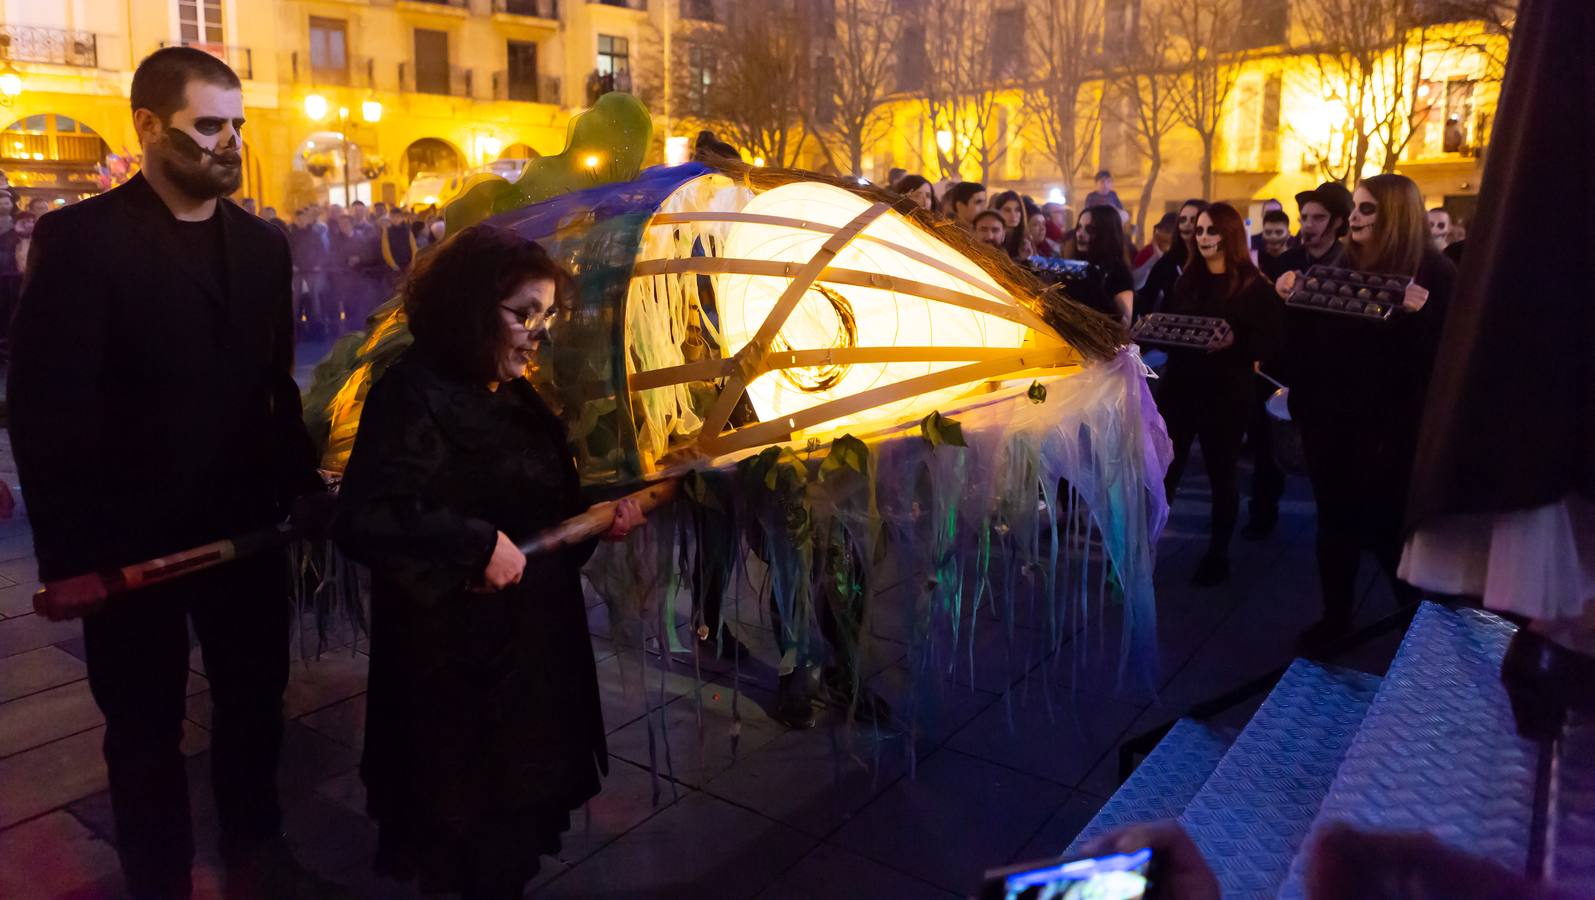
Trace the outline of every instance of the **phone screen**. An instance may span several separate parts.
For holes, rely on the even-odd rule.
[[[999,898],[1003,900],[1143,900],[1148,897],[1151,885],[1153,854],[1149,847],[1132,853],[1118,853],[1101,856],[1047,861],[987,873],[987,880],[982,893],[982,899]]]

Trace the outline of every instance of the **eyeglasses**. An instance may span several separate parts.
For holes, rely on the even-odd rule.
[[[1220,236],[1220,232],[1217,226],[1202,226],[1198,225],[1195,229],[1194,234],[1198,236]]]
[[[1357,211],[1365,216],[1372,216],[1376,214],[1378,209],[1377,203],[1370,201],[1365,201],[1358,204]]]
[[[501,308],[514,316],[518,324],[529,333],[537,331],[540,326],[547,330],[552,331],[555,323],[560,317],[562,310],[556,307],[534,311],[525,311],[514,308],[506,304],[500,304]]]

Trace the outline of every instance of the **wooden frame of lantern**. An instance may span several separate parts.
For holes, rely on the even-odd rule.
[[[1018,375],[1028,370],[1080,364],[1082,358],[1038,314],[1015,301],[994,300],[992,288],[943,260],[862,232],[891,208],[878,201],[841,226],[788,217],[729,211],[657,213],[647,227],[748,223],[830,235],[805,263],[710,256],[670,259],[639,259],[633,266],[632,278],[734,274],[791,279],[753,337],[728,357],[701,360],[628,374],[628,389],[635,392],[726,378],[704,420],[696,445],[707,455],[724,455],[790,440],[796,432],[928,392]],[[883,289],[1000,318],[1028,328],[1034,345],[1021,347],[953,346],[873,346],[775,350],[775,338],[807,292],[819,283]],[[827,400],[802,410],[725,431],[733,411],[753,381],[764,374],[792,368],[893,362],[968,363]],[[854,240],[871,241],[967,284],[968,292],[883,273],[832,266],[837,255]]]

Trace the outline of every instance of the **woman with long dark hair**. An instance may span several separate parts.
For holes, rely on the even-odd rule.
[[[539,854],[556,854],[571,812],[597,793],[608,757],[578,572],[593,544],[526,558],[516,543],[583,510],[576,473],[560,421],[522,375],[561,310],[567,276],[538,245],[493,225],[468,228],[420,258],[405,288],[404,307],[415,344],[370,388],[341,490],[335,534],[341,547],[372,571],[371,666],[362,774],[379,832],[376,868],[388,877],[418,881],[423,893],[458,891],[468,898],[520,897],[539,867]],[[606,536],[615,540],[642,523],[636,504],[625,501]]]
[[[988,209],[994,210],[1002,216],[1006,230],[1003,247],[1011,259],[1020,260],[1035,254],[1028,238],[1025,197],[1017,192],[1010,190],[1001,193],[988,205]]]
[[[1402,545],[1402,523],[1423,406],[1444,315],[1457,278],[1454,265],[1429,245],[1424,201],[1415,183],[1402,175],[1386,174],[1366,179],[1355,189],[1344,265],[1372,274],[1413,278],[1400,310],[1387,321],[1367,321],[1296,308],[1287,315],[1283,374],[1290,385],[1290,415],[1299,425],[1318,512],[1317,558],[1324,601],[1324,617],[1303,635],[1303,643],[1312,649],[1352,629],[1355,579],[1362,551],[1370,550],[1392,580],[1399,598],[1410,599],[1415,592],[1395,579]],[[1288,271],[1280,280],[1281,292],[1288,293],[1300,275]]]
[[[1182,273],[1188,260],[1194,259],[1194,232],[1198,216],[1209,205],[1203,199],[1189,199],[1181,205],[1176,218],[1176,238],[1171,247],[1152,267],[1143,286],[1135,298],[1135,317],[1155,312],[1165,311],[1164,306],[1169,292]]]
[[[1281,308],[1272,288],[1252,263],[1244,220],[1232,206],[1218,202],[1199,212],[1193,231],[1195,256],[1175,283],[1166,306],[1166,312],[1223,319],[1230,325],[1229,339],[1221,346],[1204,350],[1172,349],[1156,398],[1173,444],[1174,456],[1165,480],[1166,493],[1172,502],[1195,439],[1199,438],[1213,496],[1208,550],[1192,577],[1193,585],[1204,587],[1220,584],[1229,578],[1228,548],[1240,509],[1236,470],[1253,398],[1254,365],[1274,354],[1281,333]]]
[[[1075,258],[1089,263],[1085,278],[1069,284],[1069,293],[1075,299],[1101,312],[1116,317],[1129,324],[1133,309],[1134,288],[1122,219],[1117,208],[1107,205],[1089,207],[1080,215],[1075,232]]]
[[[912,200],[923,209],[929,212],[933,212],[937,210],[938,199],[935,193],[933,184],[921,175],[910,174],[904,176],[891,186],[891,190],[904,197]]]

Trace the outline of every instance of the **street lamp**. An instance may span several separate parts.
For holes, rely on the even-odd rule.
[[[316,122],[320,122],[326,117],[329,110],[328,100],[320,94],[309,94],[304,99],[304,110],[307,117]]]
[[[9,108],[23,90],[21,76],[8,60],[0,71],[0,104]]]

